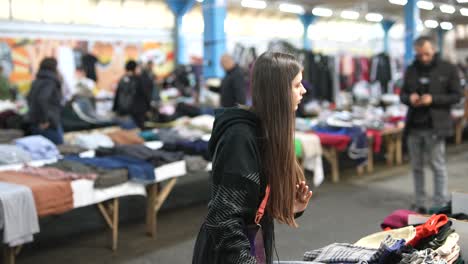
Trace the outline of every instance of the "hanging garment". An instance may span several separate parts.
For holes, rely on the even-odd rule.
[[[57,67],[62,77],[63,81],[62,85],[63,103],[71,99],[71,98],[75,92],[76,80],[75,73],[76,69],[74,56],[73,51],[71,47],[63,46],[59,46],[57,53],[58,53],[57,57],[58,63]]]
[[[349,55],[345,55],[340,58],[340,86],[341,90],[350,90],[352,87],[352,76],[355,69],[354,70],[353,58]]]
[[[7,244],[12,247],[33,241],[33,235],[39,232],[38,218],[33,195],[31,189],[25,186],[3,182],[0,182],[0,229],[3,229],[3,243]]]
[[[323,164],[322,157],[322,149],[319,137],[314,134],[308,134],[296,131],[295,138],[299,139],[301,143],[302,147],[303,159],[304,168],[310,170],[314,172],[314,185],[319,186],[323,182],[324,178]]]
[[[372,59],[371,74],[371,80],[372,82],[376,81],[380,83],[381,84],[382,92],[384,93],[388,93],[389,89],[389,84],[392,79],[392,70],[391,61],[390,57],[386,54],[385,53],[381,53],[376,56]]]
[[[330,59],[326,56],[320,54],[308,53],[307,56],[306,61],[308,64],[308,75],[309,79],[305,79],[310,82],[311,88],[309,95],[306,92],[305,97],[305,102],[309,101],[313,98],[322,100],[333,101],[334,99],[334,90],[333,81],[330,63],[331,63],[332,59]]]

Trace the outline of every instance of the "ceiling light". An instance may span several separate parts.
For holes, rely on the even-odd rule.
[[[196,0],[197,2],[201,3],[205,0]]]
[[[365,16],[366,20],[367,20],[371,22],[378,22],[382,21],[383,17],[381,14],[375,13],[369,13]]]
[[[359,18],[360,14],[358,12],[349,10],[345,10],[341,12],[341,17],[345,19],[355,20]]]
[[[468,0],[457,0],[458,3],[468,3]]]
[[[242,7],[258,9],[265,9],[267,5],[265,1],[259,0],[242,0],[241,5]]]
[[[445,4],[444,4],[439,7],[439,8],[441,12],[451,14],[455,13],[456,10],[454,6]]]
[[[325,8],[321,8],[317,7],[312,10],[313,15],[317,16],[328,17],[332,16],[333,15],[333,11],[331,9]]]
[[[418,1],[417,4],[418,8],[428,10],[430,10],[434,9],[434,4],[432,2],[426,1]]]
[[[407,4],[408,1],[406,0],[390,0],[388,1],[392,4],[399,5],[403,5],[403,6]]]
[[[304,8],[302,6],[294,4],[283,3],[279,5],[279,10],[283,12],[299,14],[304,14],[305,12]]]
[[[453,27],[452,23],[448,22],[441,22],[440,25],[441,28],[445,30],[451,30]]]
[[[461,8],[460,11],[461,15],[466,16],[468,16],[468,8]]]
[[[433,20],[426,20],[424,23],[425,27],[430,28],[437,28],[439,24],[437,21]]]

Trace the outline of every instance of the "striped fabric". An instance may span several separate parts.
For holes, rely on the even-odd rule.
[[[377,249],[368,248],[346,243],[335,243],[327,246],[323,248],[307,252],[304,255],[304,261],[314,261],[326,263],[350,263],[365,264],[378,263],[380,259],[390,248],[394,248],[396,245],[401,244],[399,240],[395,239],[388,235],[382,242],[380,247]]]
[[[241,189],[237,186],[225,185],[213,185],[213,197],[209,205],[209,212],[206,221],[206,225],[212,235],[215,239],[215,246],[217,250],[221,250],[225,252],[234,252],[225,257],[228,263],[251,264],[257,264],[256,258],[250,255],[250,243],[243,231],[245,225],[244,220],[245,216],[249,216],[253,219],[256,203],[251,201],[251,194],[245,189]],[[242,182],[255,188],[260,189],[260,174],[255,172],[241,176]],[[225,177],[229,177],[227,174]]]

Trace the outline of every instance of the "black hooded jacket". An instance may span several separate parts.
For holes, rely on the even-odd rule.
[[[216,111],[216,117],[212,134],[209,144],[209,151],[213,158],[212,177],[212,193],[208,208],[208,214],[199,232],[194,251],[192,264],[256,264],[256,259],[250,255],[250,243],[244,232],[246,226],[254,223],[255,214],[265,194],[266,183],[261,171],[261,165],[259,139],[259,121],[255,114],[247,110],[236,108],[227,108]],[[266,213],[261,222],[267,259],[267,263],[272,263],[273,233],[273,219]]]
[[[62,99],[61,84],[57,74],[48,70],[40,70],[37,74],[36,78],[33,82],[29,93],[27,99],[29,110],[29,118],[31,123],[38,126],[39,124],[49,122],[51,127],[55,128],[61,124],[61,116],[62,108],[61,101]]]

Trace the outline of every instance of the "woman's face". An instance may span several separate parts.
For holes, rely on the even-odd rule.
[[[299,72],[293,80],[292,83],[292,87],[293,103],[294,111],[296,111],[303,97],[303,94],[307,93],[301,82],[302,80],[302,72]]]

